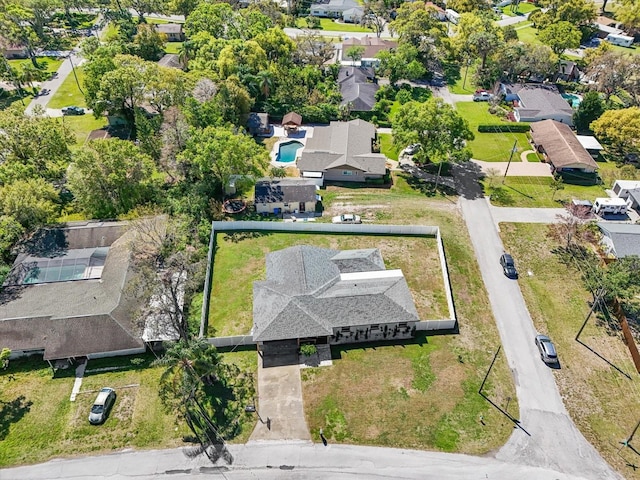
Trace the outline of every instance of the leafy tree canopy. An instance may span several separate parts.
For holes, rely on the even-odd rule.
[[[640,107],[631,107],[626,109],[614,110],[609,110],[605,112],[596,120],[592,122],[590,126],[596,136],[610,144],[615,151],[621,156],[627,153],[636,153],[640,151]]]
[[[605,110],[605,104],[598,92],[591,91],[584,94],[582,101],[574,114],[573,119],[574,124],[578,132],[585,132],[590,130],[590,124],[601,116]]]

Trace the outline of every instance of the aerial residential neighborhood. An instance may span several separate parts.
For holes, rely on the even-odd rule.
[[[640,479],[640,155],[640,4],[634,0],[391,0],[117,2],[0,0],[0,479],[139,478],[218,476],[229,478]]]

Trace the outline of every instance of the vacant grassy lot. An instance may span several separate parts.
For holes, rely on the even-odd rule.
[[[519,40],[525,43],[536,44],[543,44],[538,38],[538,30],[531,25],[533,24],[525,24],[523,25],[516,25],[515,28]]]
[[[476,70],[480,63],[476,62],[468,66],[470,67],[460,65],[458,66],[449,65],[445,71],[446,78],[450,92],[456,94],[473,94],[478,87],[473,81]]]
[[[383,197],[376,191],[331,188],[325,195],[329,205],[328,212],[336,212],[348,207],[358,213],[370,215],[381,223],[411,223],[441,226],[460,327],[458,334],[423,337],[411,344],[354,346],[334,349],[334,366],[307,370],[303,371],[303,388],[307,420],[314,437],[322,427],[324,434],[338,442],[465,452],[479,454],[491,451],[504,443],[512,431],[513,425],[478,395],[477,391],[495,350],[500,342],[464,224],[453,204],[446,199],[428,199],[412,190],[401,177],[396,177],[394,188]],[[488,392],[493,401],[517,415],[517,407],[510,374],[502,356],[489,379]],[[486,425],[479,423],[482,416]]]
[[[487,102],[461,102],[456,104],[456,109],[469,123],[470,128],[475,135],[475,139],[468,143],[474,158],[479,160],[504,162],[508,161],[515,141],[517,150],[514,154],[512,161],[520,161],[520,153],[531,148],[526,133],[511,133],[507,132],[499,133],[480,133],[477,129],[478,125],[483,124],[496,124],[507,123],[500,118],[489,113],[489,106]]]
[[[532,4],[524,2],[517,5],[518,6],[515,12],[511,11],[512,6],[508,5],[501,8],[502,12],[506,15],[511,16],[525,15],[526,14],[540,9]]]
[[[484,179],[485,194],[490,194],[492,203],[497,206],[530,207],[559,207],[565,202],[575,199],[587,199],[592,200],[598,197],[607,196],[603,185],[586,186],[563,184],[563,189],[556,192],[551,188],[552,177],[514,177],[508,176],[503,184],[502,179],[496,180]]]
[[[78,85],[78,81],[82,87],[84,80],[84,71],[81,67],[75,69],[77,78],[77,83],[72,71],[63,82],[55,94],[50,100],[47,105],[48,108],[60,109],[69,106],[78,106],[86,109],[86,104],[85,99],[78,86]]]
[[[579,339],[614,365],[630,375],[630,379],[621,374],[574,339],[589,311],[591,296],[584,288],[578,273],[560,263],[551,251],[555,245],[546,235],[547,226],[528,224],[502,224],[501,235],[506,247],[513,255],[520,271],[531,271],[533,275],[521,275],[519,282],[537,331],[549,334],[558,347],[561,369],[554,372],[564,402],[572,417],[584,435],[626,479],[640,479],[640,472],[629,467],[624,462],[637,463],[638,457],[629,449],[622,449],[618,442],[629,437],[638,420],[637,413],[640,409],[640,381],[631,361],[629,352],[618,332],[608,334],[592,315]]]
[[[327,18],[320,18],[320,28],[315,30],[333,31],[348,32],[374,32],[371,28],[361,26],[357,24],[337,22],[331,19]],[[297,20],[297,24],[298,28],[308,28],[306,20],[307,19],[301,18]]]
[[[127,448],[168,448],[183,445],[183,435],[190,434],[185,424],[176,424],[174,416],[165,412],[157,392],[162,368],[149,367],[155,356],[144,355],[95,360],[90,360],[80,393],[74,403],[69,400],[74,381],[73,370],[59,371],[54,379],[48,364],[39,357],[12,361],[8,369],[0,374],[0,467],[42,462],[52,458],[86,454],[106,453]],[[88,423],[87,417],[98,390],[106,385],[117,389],[117,399],[107,421],[102,426],[93,426]],[[224,361],[236,364],[243,369],[255,373],[256,367],[255,352],[224,353]],[[239,419],[242,432],[234,441],[247,441],[255,423],[254,417],[244,416]],[[114,367],[118,369],[110,371],[91,371],[97,369]]]
[[[92,114],[87,114],[80,116],[70,116],[60,117],[60,121],[64,123],[75,135],[78,147],[84,144],[90,132],[96,129],[99,129],[106,126],[108,122],[106,117],[95,118]]]
[[[237,241],[224,234],[218,235],[218,248],[214,263],[214,277],[210,315],[210,335],[224,336],[245,334],[250,331],[252,323],[252,309],[253,281],[265,279],[265,255],[270,252],[301,244],[337,249],[379,248],[385,261],[387,268],[402,268],[413,295],[421,319],[448,318],[448,311],[435,239],[334,235],[308,235],[275,233],[266,235],[254,236]]]

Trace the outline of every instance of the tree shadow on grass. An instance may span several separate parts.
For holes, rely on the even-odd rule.
[[[0,402],[0,440],[4,440],[8,433],[11,425],[18,422],[23,418],[25,414],[29,412],[33,402],[31,401],[27,401],[25,396],[21,395],[12,401],[6,402]]]

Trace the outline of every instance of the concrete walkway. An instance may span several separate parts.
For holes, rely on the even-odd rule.
[[[267,368],[263,368],[263,358],[259,355],[258,364],[258,399],[257,412],[259,420],[250,438],[249,442],[269,440],[294,440],[311,441],[304,413],[300,372],[300,367],[297,363],[293,365],[275,366]]]
[[[73,402],[76,400],[77,395],[80,391],[82,384],[83,378],[86,368],[88,361],[89,360],[85,359],[77,366],[75,373],[76,374],[75,378],[74,383],[70,397],[70,401]]]

